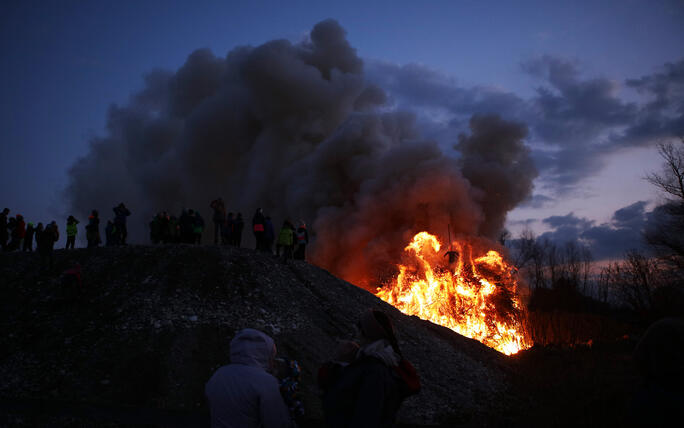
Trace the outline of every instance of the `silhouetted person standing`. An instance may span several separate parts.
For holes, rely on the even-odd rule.
[[[127,218],[131,214],[122,201],[118,206],[114,207],[113,209],[115,216],[114,224],[115,224],[117,232],[119,239],[117,240],[120,245],[126,245],[127,233],[127,228],[126,224]]]
[[[377,310],[370,310],[363,314],[358,323],[360,332],[359,343],[360,347],[353,361],[341,370],[326,386],[323,398],[323,408],[328,426],[335,428],[370,427],[395,427],[397,413],[404,399],[420,391],[420,382],[416,372],[412,365],[402,357],[391,320],[384,312]]]
[[[214,233],[214,244],[218,244],[219,240],[222,236],[222,231],[225,226],[226,220],[226,212],[225,205],[221,197],[211,202],[210,206],[213,211],[213,220],[215,228]]]
[[[52,270],[54,265],[53,251],[55,242],[57,242],[59,238],[59,234],[58,227],[55,221],[51,221],[40,235],[40,242],[38,248],[41,260],[41,265],[42,269],[45,269],[46,261],[49,262],[49,269]]]
[[[227,216],[225,224],[222,231],[222,243],[225,244],[233,245],[234,239],[234,230],[235,222],[234,215],[231,211]]]
[[[234,222],[233,229],[233,240],[232,244],[237,247],[241,247],[241,240],[242,234],[244,227],[244,221],[241,213],[237,213],[237,216]]]
[[[629,410],[628,426],[641,427],[650,427],[677,426],[675,421],[681,419],[684,400],[684,393],[681,388],[684,381],[684,320],[677,318],[666,318],[656,322],[649,327],[638,344],[634,352],[634,360],[641,375],[641,382],[632,400]]]
[[[44,227],[42,223],[43,222],[39,222],[37,226],[35,231],[35,235],[36,249],[38,250],[40,245],[41,239],[41,234],[43,233]]]
[[[256,249],[259,251],[265,251],[266,246],[265,243],[265,218],[263,214],[263,210],[260,208],[258,208],[255,213],[252,220],[252,227],[256,242]]]
[[[99,229],[99,225],[100,221],[98,211],[93,209],[89,217],[89,221],[86,227],[86,235],[88,243],[88,248],[92,248],[96,247],[101,243],[101,239]]]
[[[23,244],[23,251],[28,252],[32,252],[33,248],[33,242],[35,231],[35,229],[33,223],[29,222],[27,226]]]
[[[271,220],[270,216],[265,216],[265,228],[264,239],[265,247],[264,251],[273,254],[273,245],[275,238],[274,228]]]
[[[105,245],[107,246],[111,246],[116,245],[115,238],[116,240],[116,234],[115,232],[116,228],[114,224],[111,220],[108,220],[105,229],[106,241]]]
[[[305,222],[302,221],[300,225],[295,234],[295,244],[294,259],[299,260],[305,260],[306,255],[305,253],[306,247],[309,241],[308,233]]]
[[[200,211],[196,211],[192,220],[193,236],[193,243],[200,244],[204,226],[204,221],[199,212]]]
[[[2,212],[0,212],[0,245],[3,251],[6,250],[8,238],[9,238],[8,229],[8,216],[10,211],[8,208],[4,208]]]
[[[278,238],[276,246],[276,256],[280,256],[282,251],[282,256],[284,260],[291,259],[293,254],[294,236],[294,227],[289,220],[285,220],[279,232]]]
[[[25,222],[22,215],[18,214],[16,216],[15,224],[14,228],[12,232],[12,241],[11,250],[22,250],[22,245],[25,234]]]
[[[66,229],[66,233],[67,237],[65,249],[70,249],[68,248],[74,249],[77,232],[77,224],[80,222],[71,215],[67,219]]]

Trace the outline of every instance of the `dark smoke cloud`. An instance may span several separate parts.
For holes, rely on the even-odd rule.
[[[183,208],[199,209],[210,224],[209,201],[222,195],[230,211],[242,211],[248,223],[256,207],[261,207],[274,218],[276,228],[284,218],[307,221],[315,240],[310,253],[312,261],[357,284],[370,287],[396,264],[404,247],[416,231],[427,230],[445,237],[448,223],[455,234],[465,236],[496,236],[509,210],[529,196],[536,172],[523,142],[527,128],[494,116],[479,115],[470,120],[471,135],[461,135],[457,152],[448,152],[418,134],[414,115],[390,108],[385,91],[365,80],[362,62],[345,38],[345,30],[332,19],[315,25],[308,40],[295,44],[285,40],[275,40],[256,47],[238,47],[221,59],[206,49],[193,52],[182,67],[175,72],[157,70],[146,76],[144,89],[132,97],[128,105],[110,107],[106,136],[92,140],[89,153],[71,167],[68,192],[73,210],[84,217],[92,208],[99,208],[105,219],[111,217],[111,207],[124,200],[134,214],[130,226],[133,241],[145,242],[145,223],[160,209],[178,213]]]

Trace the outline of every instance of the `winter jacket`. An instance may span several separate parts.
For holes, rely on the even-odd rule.
[[[262,213],[257,212],[254,216],[252,222],[253,227],[253,231],[256,233],[261,232],[265,232],[265,218]]]
[[[401,360],[398,354],[394,353],[386,340],[381,340],[369,345],[366,349],[375,347],[374,352],[364,352],[364,347],[359,353],[359,357],[352,363],[345,367],[325,392],[323,399],[323,406],[327,425],[334,428],[361,427],[394,427],[396,415],[403,400],[408,396],[418,391],[411,389],[410,385],[420,384],[414,371],[408,374],[402,373],[398,366]]]
[[[16,222],[15,231],[14,229],[15,234],[18,239],[23,239],[25,235],[25,223],[23,219],[23,217],[18,217]]]
[[[89,222],[86,228],[86,234],[88,241],[100,244],[101,240],[99,232],[99,221],[100,223],[99,217],[92,215],[89,218]]]
[[[283,226],[279,233],[278,240],[277,244],[283,246],[292,246],[294,242],[294,232],[291,227],[287,226]]]
[[[66,231],[67,237],[77,236],[77,228],[78,220],[74,220],[70,222],[67,222]]]
[[[114,223],[121,225],[125,225],[126,223],[126,217],[130,216],[130,211],[124,206],[119,205],[121,206],[114,207],[113,209],[115,216]]]
[[[40,235],[39,249],[46,251],[50,251],[54,248],[54,243],[59,240],[59,234],[58,227],[52,224],[48,224]]]
[[[304,245],[308,244],[309,240],[308,236],[308,232],[306,228],[300,226],[297,230],[295,236],[296,241],[295,243],[299,245]]]
[[[266,371],[275,353],[275,346],[273,340],[262,332],[252,329],[244,329],[237,333],[230,345],[230,354],[231,364],[219,368],[206,384],[205,391],[210,407],[212,427],[258,428],[291,427],[291,422],[289,412],[280,393],[278,380]]]
[[[215,200],[211,202],[210,206],[213,210],[213,221],[221,223],[225,221],[226,217],[226,210],[223,201]]]

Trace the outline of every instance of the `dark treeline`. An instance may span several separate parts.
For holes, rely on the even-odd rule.
[[[509,242],[513,260],[529,287],[528,305],[529,313],[529,328],[536,344],[575,344],[614,338],[635,326],[643,327],[663,317],[684,317],[684,138],[678,144],[661,144],[658,149],[664,161],[663,172],[648,175],[646,179],[665,195],[665,201],[654,210],[654,219],[643,232],[643,240],[646,249],[626,251],[622,259],[599,263],[594,261],[590,249],[577,242],[557,243],[536,237],[531,230],[524,230],[518,238]],[[508,236],[503,234],[503,242]]]

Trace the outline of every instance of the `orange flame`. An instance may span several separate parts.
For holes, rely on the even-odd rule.
[[[451,329],[462,335],[476,339],[486,345],[508,355],[514,354],[523,349],[529,348],[531,344],[524,333],[522,319],[522,308],[516,291],[517,283],[513,270],[497,251],[489,251],[483,256],[473,259],[471,246],[466,243],[455,242],[454,264],[445,269],[447,255],[440,255],[441,245],[436,237],[426,232],[417,233],[405,249],[410,254],[410,266],[400,264],[398,276],[383,287],[378,287],[376,295],[408,315],[414,315]]]

